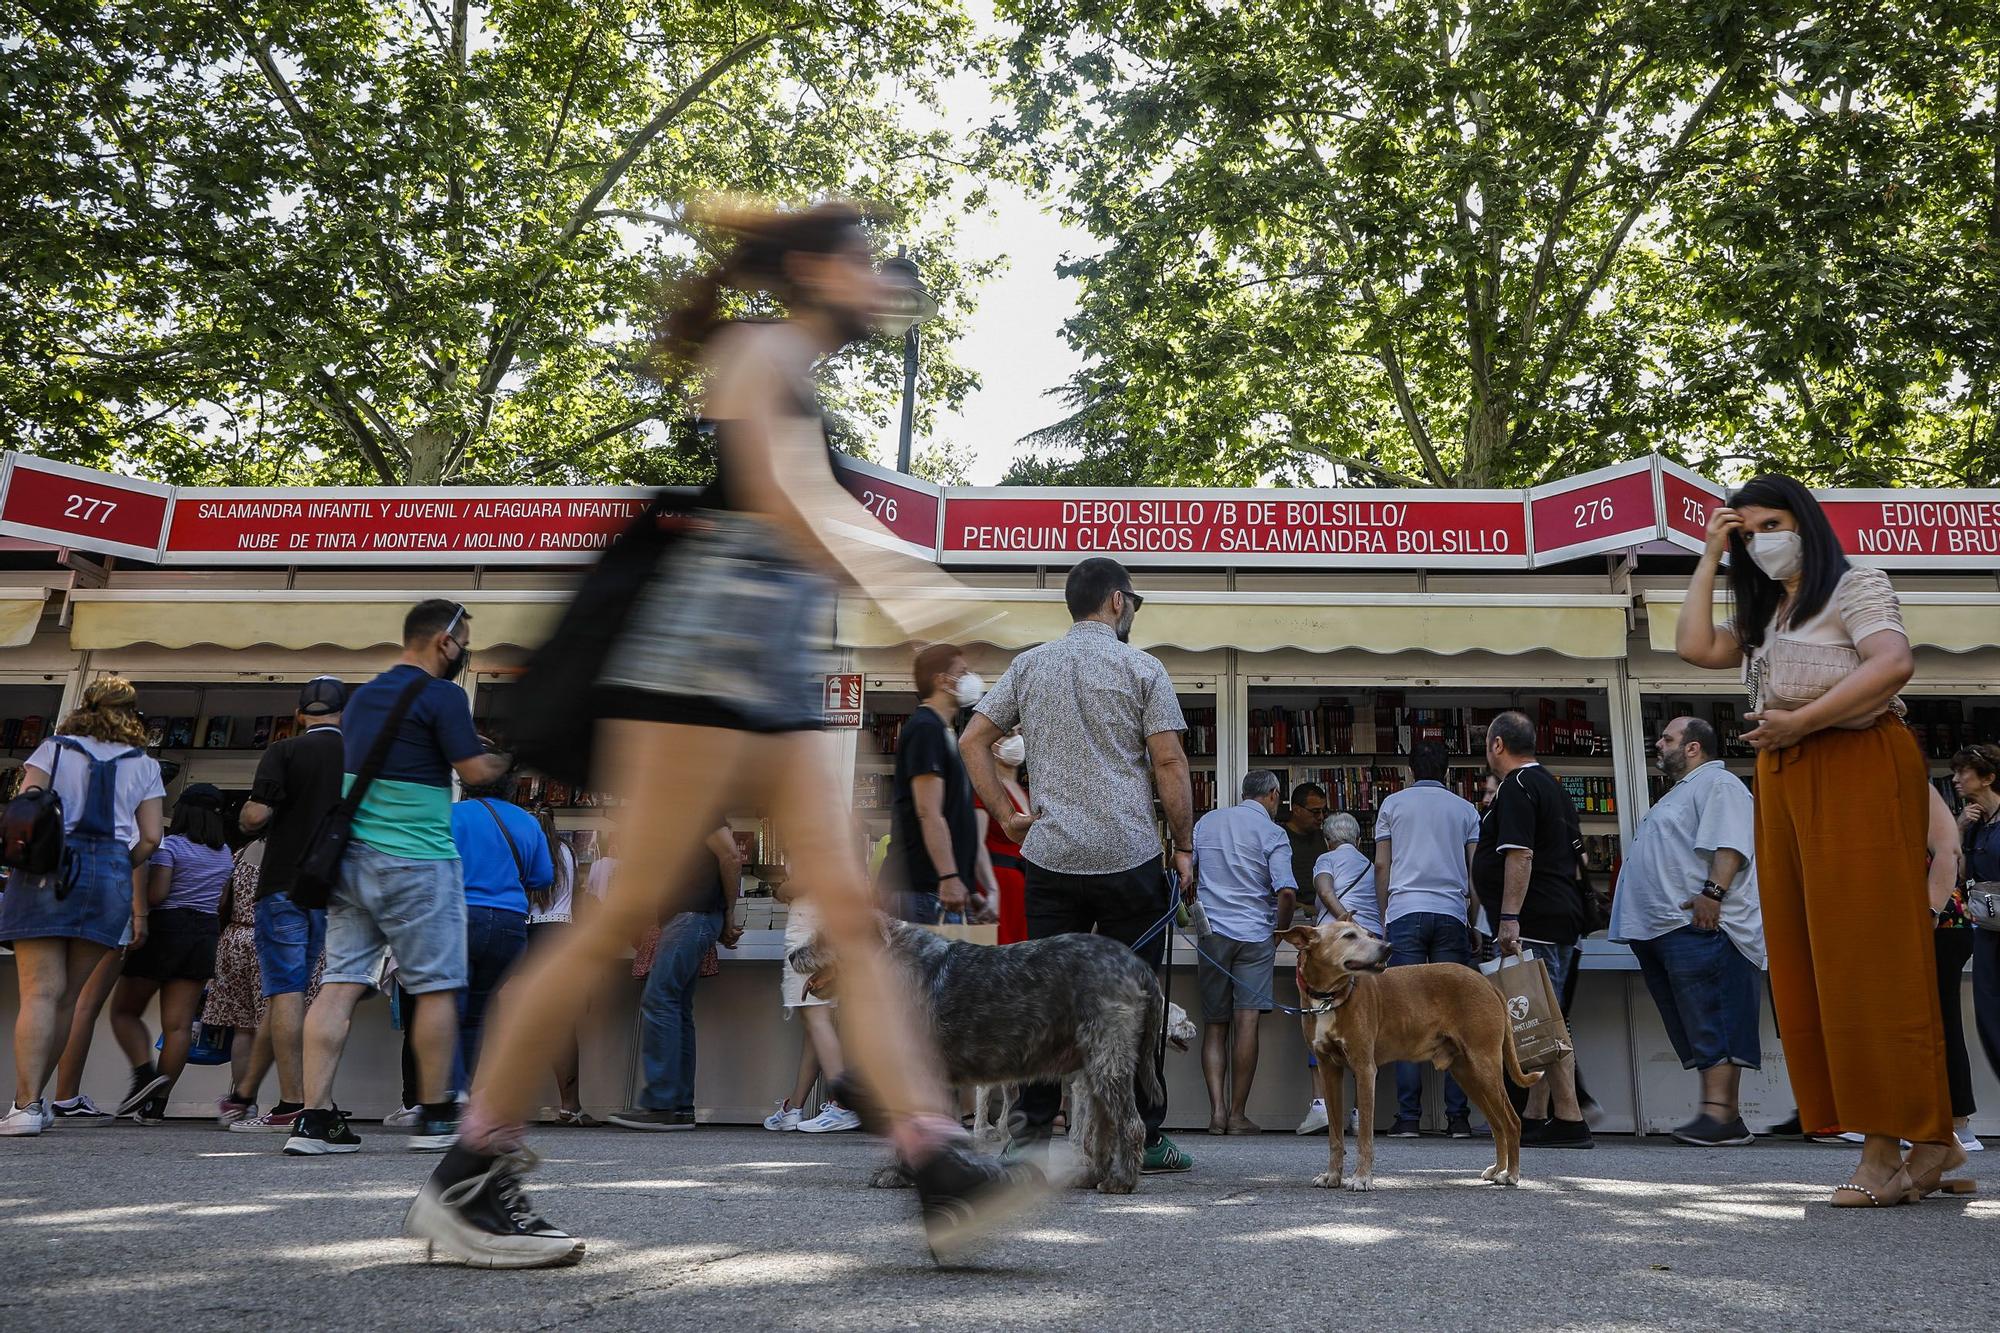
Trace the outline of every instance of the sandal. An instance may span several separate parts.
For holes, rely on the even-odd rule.
[[[553,1123],[560,1126],[583,1128],[604,1128],[604,1122],[581,1110],[572,1111],[565,1109],[557,1109]]]
[[[1958,1196],[1976,1194],[1977,1182],[1974,1178],[1943,1179],[1945,1172],[1963,1166],[1969,1157],[1966,1150],[1954,1140],[1950,1143],[1914,1144],[1904,1162],[1904,1169],[1910,1173],[1913,1186],[1920,1198],[1936,1193]],[[1910,1158],[1927,1147],[1941,1150],[1937,1163],[1920,1171],[1910,1170]]]
[[[1882,1188],[1882,1194],[1851,1181],[1836,1187],[1828,1205],[1835,1208],[1873,1208],[1898,1206],[1917,1202],[1922,1196],[1910,1179],[1906,1169],[1900,1166]],[[1862,1198],[1844,1202],[1841,1197],[1843,1190]]]

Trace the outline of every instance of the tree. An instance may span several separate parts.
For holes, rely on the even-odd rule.
[[[662,287],[705,260],[717,242],[691,222],[683,203],[725,189],[792,199],[847,193],[889,205],[947,313],[925,330],[924,409],[956,404],[973,384],[949,350],[979,268],[952,259],[948,206],[966,166],[949,135],[907,125],[904,106],[934,104],[938,78],[980,58],[957,0],[494,0],[256,0],[223,6],[192,0],[0,0],[0,30],[19,34],[0,61],[0,100],[12,131],[0,141],[0,432],[38,453],[180,481],[406,483],[681,479],[702,466],[686,417],[695,387],[684,370],[642,375],[649,320]],[[886,345],[849,354],[828,397],[837,420],[882,420],[900,390],[900,361]]]
[[[1733,468],[1770,461],[1821,476],[1992,477],[2000,200],[1994,113],[1996,10],[1973,4],[1536,0],[1111,3],[1107,0],[1001,0],[1000,13],[1020,24],[1007,64],[1017,122],[994,127],[1033,179],[1062,189],[1068,211],[1103,247],[1069,263],[1085,294],[1065,333],[1088,360],[1067,391],[1071,415],[1037,435],[1009,479],[1233,483],[1333,475],[1359,484],[1511,486],[1658,450]]]

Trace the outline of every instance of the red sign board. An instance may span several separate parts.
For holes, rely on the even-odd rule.
[[[1651,459],[1645,459],[1598,470],[1530,490],[1535,566],[1631,547],[1656,538],[1659,532]]]
[[[934,558],[940,502],[938,489],[916,479],[874,465],[842,457],[835,472],[844,487],[892,533],[926,559]]]
[[[158,556],[162,530],[174,495],[174,488],[15,453],[9,458],[5,496],[0,501],[0,532],[44,541],[57,545],[151,560]]]
[[[1194,490],[1166,492],[1141,490],[1047,492],[1026,487],[948,491],[940,556],[946,561],[1010,564],[1064,563],[1099,554],[1130,564],[1357,566],[1369,565],[1526,567],[1530,553],[1522,492],[1292,491]]]
[[[2000,566],[2000,492],[1967,490],[1900,491],[1882,490],[1817,492],[1844,551],[1859,563],[1880,566],[1965,567],[1991,570]]]
[[[459,564],[554,563],[588,562],[643,509],[651,493],[635,488],[455,488],[451,489],[359,488],[272,489],[182,488],[176,498],[163,559],[168,564],[413,564],[429,557]]]
[[[1680,465],[1659,458],[1657,465],[1660,484],[1660,511],[1663,538],[1672,543],[1697,552],[1705,548],[1708,523],[1714,510],[1727,497],[1724,490]]]
[[[864,689],[864,677],[860,674],[827,674],[825,678],[825,696],[824,705],[825,725],[831,729],[859,729],[862,725]]]

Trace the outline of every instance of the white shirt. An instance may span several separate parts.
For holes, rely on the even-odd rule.
[[[1425,912],[1466,920],[1469,897],[1467,848],[1479,841],[1480,823],[1477,807],[1434,780],[1425,780],[1386,796],[1379,809],[1375,831],[1376,840],[1389,842],[1389,885],[1385,921],[1389,923],[1412,913]]]
[[[1314,866],[1315,885],[1322,874],[1332,878],[1336,899],[1358,924],[1378,937],[1383,937],[1384,928],[1374,882],[1373,863],[1355,845],[1344,843],[1318,858]],[[1311,901],[1319,901],[1315,891]]]
[[[1241,942],[1256,943],[1271,939],[1276,917],[1276,893],[1285,888],[1297,890],[1292,869],[1289,839],[1261,802],[1247,798],[1235,806],[1210,811],[1198,821],[1193,832],[1197,894],[1215,934]]]
[[[1692,912],[1680,905],[1700,892],[1704,881],[1711,877],[1711,859],[1716,851],[1727,848],[1746,858],[1722,905],[1720,925],[1740,952],[1759,967],[1767,966],[1754,862],[1755,833],[1754,804],[1750,791],[1720,760],[1711,760],[1689,771],[1653,805],[1638,826],[1619,875],[1608,934],[1611,940],[1625,942],[1653,939],[1692,924]]]
[[[556,894],[545,909],[535,909],[531,903],[527,919],[528,924],[571,922],[577,868],[575,855],[566,842],[558,839],[551,844],[556,860],[555,882],[557,886]]]
[[[607,895],[618,860],[612,857],[601,857],[593,863],[586,882],[586,891],[593,897],[601,901]]]
[[[128,848],[140,841],[135,811],[147,799],[164,797],[164,788],[159,761],[143,753],[143,747],[120,742],[106,742],[82,736],[64,738],[81,744],[94,758],[103,759],[138,748],[142,753],[117,764],[113,799],[115,835]],[[74,829],[84,814],[91,763],[75,752],[56,745],[54,738],[44,740],[27,759],[27,765],[53,775],[53,787],[62,802],[66,833]],[[63,749],[60,760],[56,758],[59,747]]]

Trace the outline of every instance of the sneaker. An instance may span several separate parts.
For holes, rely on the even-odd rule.
[[[1186,1172],[1194,1167],[1194,1160],[1171,1140],[1163,1135],[1156,1143],[1146,1148],[1141,1166],[1141,1174],[1165,1174]]]
[[[300,1113],[293,1124],[290,1135],[283,1149],[285,1154],[298,1156],[349,1153],[360,1150],[361,1140],[353,1132],[344,1113],[338,1109],[318,1110],[308,1108]]]
[[[1026,1210],[1049,1192],[1047,1178],[1039,1168],[1023,1163],[1001,1163],[976,1155],[957,1145],[944,1147],[910,1172],[918,1197],[928,1243],[935,1260],[946,1263],[982,1237]]]
[[[1968,1153],[1984,1151],[1984,1146],[1980,1139],[1968,1126],[1955,1131],[1955,1135],[1961,1145]]]
[[[1468,1140],[1474,1137],[1468,1114],[1462,1113],[1448,1117],[1446,1134],[1450,1139],[1464,1139]]]
[[[402,1107],[383,1118],[381,1124],[386,1128],[411,1129],[423,1121],[423,1111],[420,1105]]]
[[[1804,1136],[1799,1115],[1796,1109],[1788,1119],[1773,1125],[1764,1132],[1766,1136],[1782,1138],[1803,1138]]]
[[[1323,1100],[1315,1099],[1311,1103],[1306,1116],[1295,1130],[1295,1134],[1302,1136],[1325,1132],[1330,1128],[1327,1109]]]
[[[859,1116],[835,1102],[828,1101],[823,1103],[819,1114],[811,1119],[800,1121],[796,1127],[799,1132],[813,1133],[839,1132],[861,1128]]]
[[[85,1120],[113,1118],[113,1113],[103,1110],[86,1093],[68,1101],[56,1101],[48,1103],[54,1117],[58,1119],[80,1119]]]
[[[166,1092],[162,1090],[151,1095],[132,1112],[133,1118],[138,1125],[155,1126],[165,1123],[167,1109]]]
[[[405,1216],[404,1235],[426,1242],[426,1256],[476,1267],[518,1269],[576,1264],[584,1252],[584,1243],[556,1228],[533,1211],[521,1186],[521,1178],[538,1160],[525,1150],[491,1159],[481,1171],[451,1183],[442,1183],[450,1169],[464,1164],[456,1152],[427,1181]]]
[[[777,1110],[763,1121],[764,1129],[775,1132],[787,1132],[799,1130],[803,1113],[800,1108],[791,1106],[787,1099],[778,1103]]]
[[[1831,1132],[1823,1134],[1811,1135],[1812,1141],[1822,1143],[1844,1143],[1860,1145],[1865,1143],[1865,1136],[1858,1132]]]
[[[0,1118],[0,1136],[40,1136],[48,1125],[45,1100],[39,1099],[24,1107],[11,1105],[6,1115]]]
[[[114,1114],[121,1117],[132,1113],[153,1094],[168,1086],[170,1081],[166,1076],[158,1074],[149,1063],[132,1071],[129,1094],[119,1105]]]
[[[1050,1139],[1032,1136],[1010,1138],[999,1155],[1000,1162],[1006,1166],[1021,1165],[1032,1166],[1046,1173],[1051,1151]]]
[[[1753,1143],[1755,1137],[1747,1128],[1739,1115],[1725,1122],[1703,1113],[1692,1121],[1672,1131],[1672,1137],[1681,1142],[1698,1146],[1738,1146]]]
[[[596,1128],[603,1127],[604,1123],[581,1109],[573,1110],[558,1107],[554,1112],[552,1123],[559,1126],[581,1128]]]
[[[225,1129],[258,1113],[256,1103],[239,1099],[232,1094],[220,1098],[217,1103],[217,1123]]]
[[[42,1126],[45,1131],[52,1127],[56,1117],[48,1100],[44,1098],[39,1100]]]
[[[457,1119],[439,1120],[426,1118],[411,1127],[405,1146],[407,1150],[418,1152],[444,1152],[457,1142],[459,1123]]]
[[[1416,1120],[1404,1118],[1397,1118],[1387,1132],[1386,1137],[1401,1139],[1414,1139],[1420,1137],[1420,1127]]]
[[[676,1111],[633,1108],[609,1116],[609,1123],[629,1129],[658,1132],[663,1131],[690,1130],[695,1127],[696,1121],[693,1111]]]
[[[282,1110],[275,1108],[262,1114],[254,1114],[255,1108],[251,1107],[253,1114],[228,1125],[229,1132],[262,1133],[290,1133],[303,1109]]]
[[[1594,1149],[1594,1141],[1587,1122],[1581,1119],[1572,1121],[1552,1118],[1541,1124],[1532,1140],[1524,1133],[1521,1145],[1547,1148]]]

